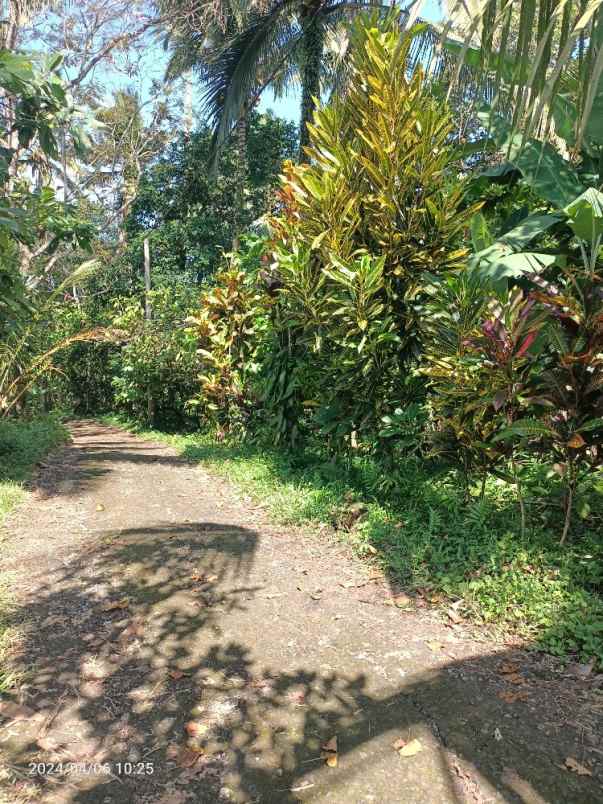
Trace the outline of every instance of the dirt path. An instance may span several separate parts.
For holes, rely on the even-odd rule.
[[[449,627],[434,611],[405,612],[391,605],[392,590],[385,579],[328,536],[283,530],[267,523],[260,512],[225,483],[175,456],[171,450],[90,421],[73,424],[73,443],[53,456],[41,469],[36,491],[9,524],[9,538],[1,547],[4,567],[12,574],[23,638],[14,651],[14,666],[24,672],[13,698],[0,703],[0,744],[5,801],[179,804],[186,802],[337,802],[348,804],[403,802],[603,802],[601,723],[603,703],[599,676],[563,673],[555,660],[478,641],[462,626]],[[420,741],[420,752],[401,758],[393,746],[398,739]],[[337,767],[321,760],[321,746],[337,736]]]

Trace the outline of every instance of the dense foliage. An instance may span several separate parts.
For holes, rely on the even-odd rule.
[[[60,218],[52,193],[29,188],[25,210],[51,209],[32,234],[24,234],[8,213],[4,231],[9,244],[2,282],[0,338],[6,356],[0,376],[0,399],[5,414],[48,407],[79,412],[120,411],[144,424],[175,430],[202,430],[228,449],[248,451],[272,480],[284,463],[308,497],[308,516],[341,521],[341,509],[355,497],[371,502],[350,538],[376,555],[405,582],[437,594],[461,597],[466,613],[538,636],[549,649],[603,659],[603,605],[600,600],[603,426],[603,209],[596,135],[590,127],[578,143],[571,125],[559,131],[558,148],[527,135],[519,140],[513,124],[492,115],[476,116],[471,136],[486,135],[489,144],[458,142],[455,116],[420,68],[410,69],[423,27],[407,32],[391,16],[365,18],[351,27],[346,89],[315,111],[302,164],[291,161],[297,143],[293,128],[273,117],[248,111],[214,171],[211,130],[179,134],[160,152],[138,165],[139,151],[121,154],[135,172],[129,198],[121,183],[111,203],[126,217],[114,239],[110,225],[94,240],[75,222],[76,209],[62,203]],[[62,244],[58,272],[33,259],[24,271],[17,259],[48,235]],[[64,278],[87,247],[106,265],[101,275],[95,261]],[[43,133],[44,109],[38,109],[40,127],[32,134],[50,154],[54,146]],[[151,291],[144,287],[144,240],[149,243]],[[130,99],[137,128],[144,129],[140,108]],[[38,291],[27,293],[30,276],[40,281]],[[5,311],[20,308],[17,328]],[[18,185],[11,181],[5,193],[8,205]]]
[[[58,157],[58,128],[69,121],[76,142],[80,137],[76,112],[57,73],[60,58],[37,64],[20,55],[0,51],[0,92],[4,100],[0,122],[0,370],[0,415],[6,415],[22,404],[26,393],[51,368],[53,355],[73,342],[108,338],[108,332],[94,326],[72,334],[62,341],[49,324],[57,301],[69,285],[74,288],[95,271],[96,262],[89,260],[62,277],[48,276],[56,260],[57,251],[63,243],[88,252],[94,226],[78,217],[76,206],[58,200],[50,182],[52,160]]]
[[[182,136],[168,146],[164,152],[145,173],[125,226],[128,237],[127,260],[138,273],[142,267],[142,239],[148,237],[151,245],[154,281],[196,282],[216,271],[224,250],[229,250],[239,227],[245,228],[261,217],[268,208],[283,160],[291,158],[296,148],[295,127],[269,114],[252,113],[247,120],[246,161],[249,167],[244,193],[244,207],[241,220],[237,209],[239,176],[237,166],[238,153],[233,143],[222,155],[217,176],[210,173],[211,131],[203,127],[190,136]]]

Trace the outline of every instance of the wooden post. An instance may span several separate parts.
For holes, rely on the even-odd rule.
[[[152,314],[150,301],[151,279],[151,267],[149,241],[146,237],[143,242],[144,258],[145,295],[145,316],[146,320],[151,320]]]
[[[145,321],[150,322],[152,318],[152,313],[150,297],[151,285],[151,267],[149,241],[146,237],[143,242],[144,262],[145,290]],[[152,425],[155,417],[155,405],[150,386],[148,390],[147,411],[148,424]]]

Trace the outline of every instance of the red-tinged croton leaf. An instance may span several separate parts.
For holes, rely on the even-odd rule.
[[[526,354],[532,344],[537,336],[537,332],[533,331],[528,334],[521,345],[516,354],[517,357],[521,357]]]

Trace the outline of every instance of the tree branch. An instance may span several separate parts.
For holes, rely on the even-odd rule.
[[[81,69],[77,76],[69,82],[68,87],[71,90],[80,85],[81,83],[98,64],[115,48],[123,44],[128,44],[136,40],[153,27],[159,26],[168,20],[167,15],[149,20],[133,32],[121,34],[113,38],[103,46],[99,52],[85,65]]]

